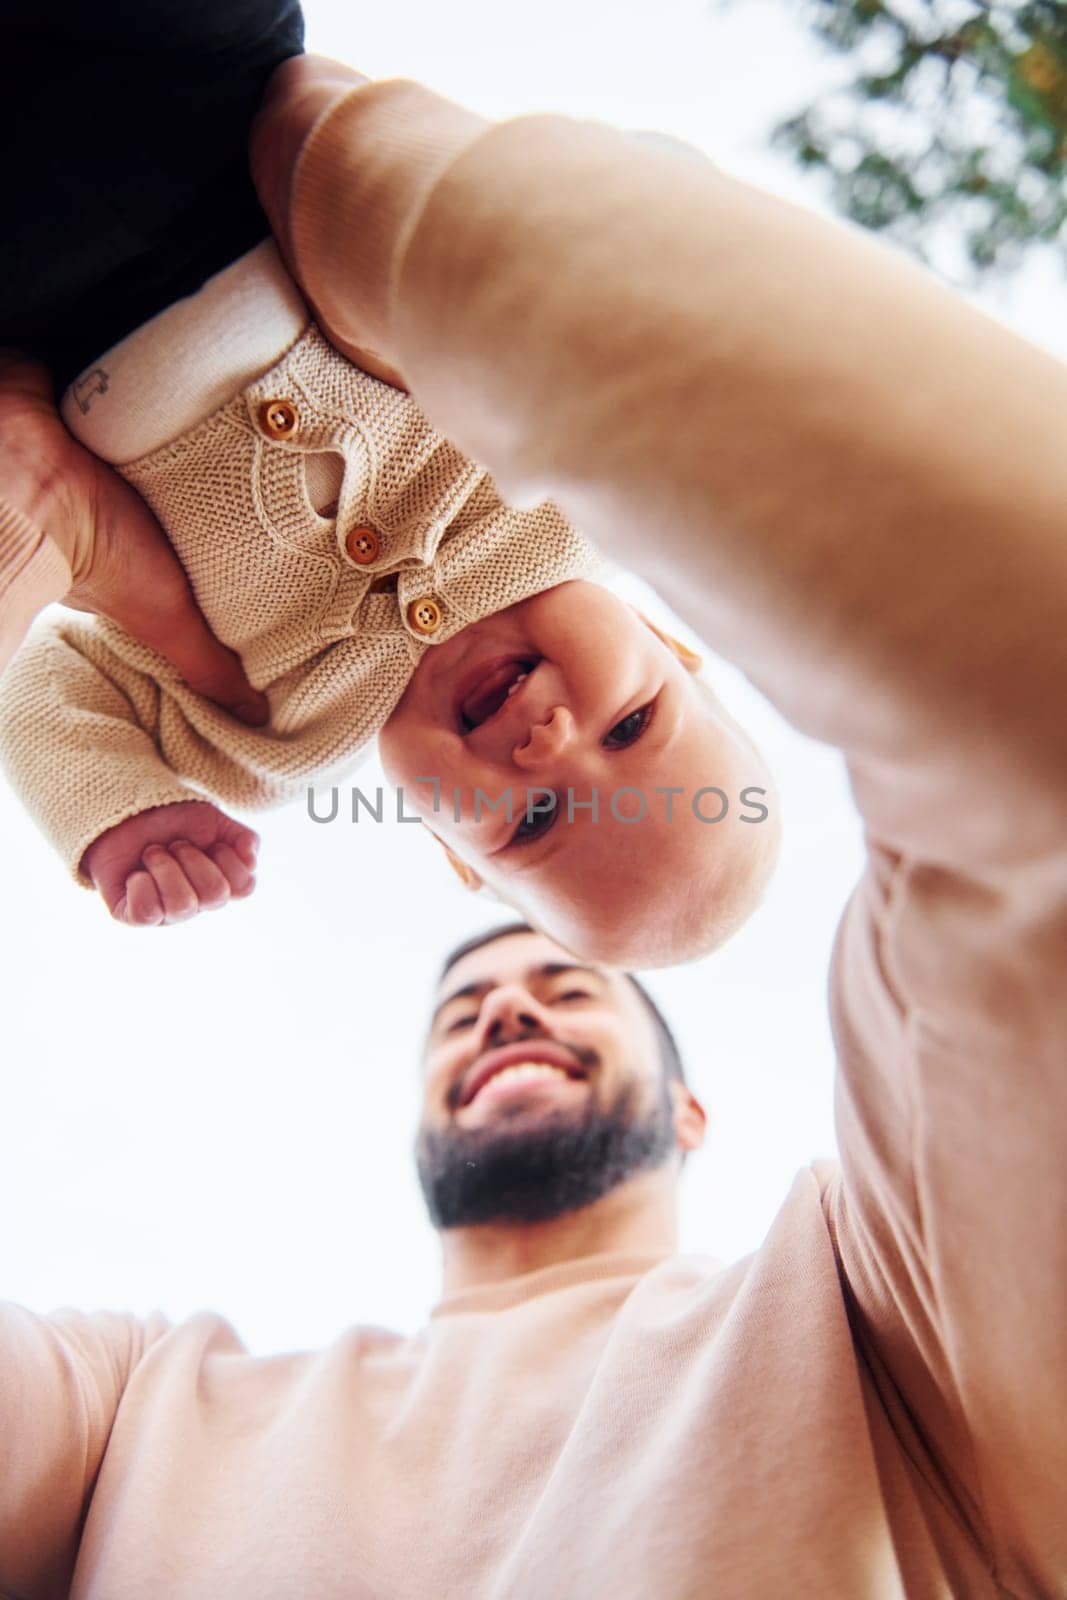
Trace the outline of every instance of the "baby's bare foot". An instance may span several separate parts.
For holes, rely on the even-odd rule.
[[[178,922],[252,893],[259,838],[252,830],[230,818],[208,802],[191,801],[150,808],[109,829],[91,844],[83,858],[82,869],[99,891],[114,919],[133,925],[150,926]]]

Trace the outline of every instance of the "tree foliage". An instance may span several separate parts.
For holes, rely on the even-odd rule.
[[[805,167],[826,173],[836,207],[856,223],[888,234],[953,275],[976,277],[1015,267],[1027,250],[1041,243],[1054,246],[1067,266],[1067,6],[1046,0],[990,0],[792,0],[821,39],[847,61],[847,80],[842,88],[811,103],[777,127],[773,138]]]

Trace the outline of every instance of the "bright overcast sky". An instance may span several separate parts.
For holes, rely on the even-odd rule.
[[[431,843],[413,828],[312,824],[302,804],[254,819],[262,837],[260,884],[250,901],[170,930],[122,930],[93,896],[74,888],[9,794],[0,789],[0,830],[7,844],[4,946],[6,1054],[0,1124],[0,1295],[43,1311],[63,1303],[185,1315],[205,1305],[228,1315],[255,1351],[322,1344],[352,1321],[414,1329],[438,1296],[438,1248],[423,1211],[410,1154],[418,1103],[418,1058],[430,987],[445,949],[501,914],[451,881]],[[834,927],[862,860],[861,832],[837,753],[797,736],[730,666],[711,661],[712,678],[767,752],[785,794],[784,862],[763,910],[713,959],[650,980],[679,1037],[693,1086],[710,1114],[710,1141],[688,1164],[682,1185],[682,1248],[728,1259],[756,1247],[799,1166],[833,1150],[831,1044],[826,1018],[826,971]],[[631,128],[658,128],[695,143],[733,171],[798,198],[810,193],[764,149],[767,126],[841,69],[825,63],[780,5],[747,0],[724,15],[697,0],[545,0],[535,9],[482,0],[366,6],[308,0],[308,47],[341,56],[372,76],[411,76],[493,118],[551,109]],[[1037,337],[1056,282],[1039,267],[1025,317],[1018,295],[997,309]],[[667,612],[632,583],[623,589],[671,625]],[[358,779],[365,789],[384,780],[370,763]]]

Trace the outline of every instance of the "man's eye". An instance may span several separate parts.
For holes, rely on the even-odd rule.
[[[605,747],[615,749],[622,748],[632,744],[643,735],[652,717],[653,703],[651,703],[629,714],[614,726],[602,741]]]
[[[581,1000],[590,998],[589,992],[578,989],[571,989],[561,993],[553,998],[557,1001]]]
[[[559,809],[556,794],[540,795],[535,810],[527,808],[523,814],[509,841],[511,845],[527,845],[544,834],[555,824]]]
[[[476,1021],[476,1014],[469,1014],[471,1015],[461,1016],[456,1018],[447,1024],[445,1031],[451,1033],[470,1026]]]

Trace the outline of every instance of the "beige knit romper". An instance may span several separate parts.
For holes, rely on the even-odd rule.
[[[368,375],[341,358],[313,324],[308,324],[276,363],[181,435],[118,469],[149,503],[178,551],[206,617],[219,639],[239,652],[252,683],[270,698],[270,724],[253,730],[189,689],[165,660],[105,620],[60,614],[33,631],[0,682],[0,759],[12,785],[80,883],[83,852],[103,831],[150,806],[202,797],[253,810],[286,801],[312,782],[349,770],[394,708],[423,653],[485,616],[568,579],[603,572],[598,554],[550,502],[522,512],[505,505],[488,475],[432,429],[410,396]],[[318,452],[333,453],[342,469],[336,509],[324,516],[309,497],[307,465]],[[80,380],[85,405],[109,378],[106,356]]]

